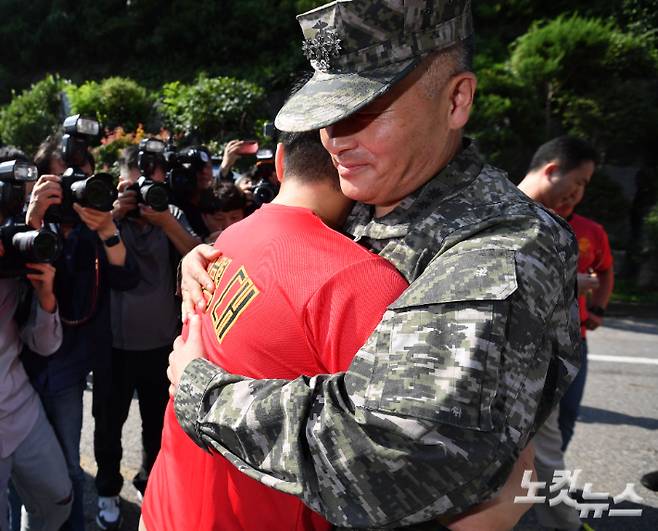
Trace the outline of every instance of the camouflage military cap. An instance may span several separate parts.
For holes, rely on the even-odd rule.
[[[288,100],[277,116],[275,123],[277,128],[284,131],[303,131],[321,128],[340,121],[383,94],[412,70],[424,56],[433,51],[444,49],[472,35],[471,0],[338,0],[297,16],[304,35],[303,50],[315,71],[312,78]]]

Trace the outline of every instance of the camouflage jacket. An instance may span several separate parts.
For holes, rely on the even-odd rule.
[[[577,247],[569,226],[523,195],[502,172],[482,162],[474,147],[466,147],[448,166],[386,216],[372,220],[368,206],[357,207],[348,223],[356,239],[391,261],[412,284],[390,307],[346,373],[282,380],[254,380],[226,372],[204,360],[195,360],[185,369],[174,401],[180,425],[200,447],[220,453],[246,474],[278,490],[297,496],[336,525],[348,527],[399,527],[459,513],[491,496],[504,482],[519,453],[566,389],[579,368],[579,326],[575,290]]]

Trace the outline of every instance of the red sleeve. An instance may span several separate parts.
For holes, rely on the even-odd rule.
[[[597,243],[598,247],[596,250],[596,261],[593,265],[594,272],[604,272],[610,269],[613,264],[613,259],[610,247],[607,232],[600,226],[598,226],[598,234]]]
[[[346,370],[358,350],[365,342],[381,319],[388,305],[394,301],[407,288],[408,284],[395,268],[388,262],[374,255],[363,261],[352,265],[337,273],[316,292],[307,304],[305,314],[305,323],[310,344],[314,346],[320,363],[330,373]]]

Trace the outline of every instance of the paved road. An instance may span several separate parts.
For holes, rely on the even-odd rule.
[[[606,517],[586,520],[597,531],[611,531],[658,530],[658,495],[644,488],[638,480],[647,471],[658,469],[658,320],[608,318],[604,328],[588,334],[589,360],[588,377],[579,421],[566,455],[566,464],[569,469],[582,469],[581,482],[593,483],[592,492],[608,492],[612,497],[620,494],[627,483],[635,483],[636,492],[644,501],[636,506],[643,509],[642,517]],[[538,529],[530,513],[516,529],[525,531]],[[623,509],[635,506],[624,504]]]
[[[627,483],[635,483],[635,491],[644,500],[639,504],[623,504],[615,508],[642,508],[642,517],[608,517],[587,520],[598,531],[615,531],[658,530],[658,495],[647,490],[638,481],[645,471],[658,469],[658,320],[608,318],[605,327],[589,335],[590,364],[581,417],[566,457],[568,467],[582,469],[581,481],[593,483],[592,491],[607,492],[614,496],[620,494]],[[86,503],[90,530],[94,529],[95,497],[93,490],[93,476],[95,469],[92,447],[93,420],[90,411],[91,393],[85,393],[85,426],[83,430],[82,455],[83,468],[89,475]],[[139,413],[134,402],[124,432],[124,476],[130,478],[136,473],[140,458],[140,435]],[[128,480],[121,493],[124,500],[125,530],[136,530],[139,510],[135,491]],[[537,526],[531,511],[517,527],[517,531],[534,531]]]

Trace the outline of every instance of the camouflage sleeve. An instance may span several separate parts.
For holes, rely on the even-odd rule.
[[[538,232],[512,248],[502,239],[484,237],[459,243],[433,260],[422,275],[391,306],[346,373],[299,378],[293,381],[255,380],[229,374],[204,360],[196,360],[186,368],[175,401],[176,414],[183,428],[200,446],[223,455],[244,473],[272,487],[297,496],[336,525],[350,527],[396,527],[424,522],[441,515],[457,514],[492,495],[505,480],[520,450],[577,370],[578,322],[571,323],[575,266],[573,241],[566,237],[563,249],[557,249],[554,235]]]

